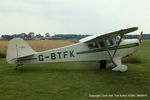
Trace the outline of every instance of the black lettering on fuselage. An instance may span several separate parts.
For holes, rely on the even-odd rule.
[[[55,60],[56,58],[56,54],[55,53],[51,53],[51,60]]]
[[[74,50],[70,51],[68,51],[58,52],[54,53],[56,52],[50,53],[50,58],[48,54],[46,57],[45,55],[45,58],[49,58],[52,60],[60,59],[64,59],[70,57],[71,58],[75,57],[74,52]],[[44,61],[44,57],[43,54],[39,54],[41,55],[38,55],[39,61]]]

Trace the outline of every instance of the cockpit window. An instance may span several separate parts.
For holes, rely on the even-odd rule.
[[[116,42],[118,43],[121,37],[120,36],[116,36]],[[122,40],[121,39],[121,41],[122,41]]]
[[[97,43],[90,43],[92,44],[88,44],[88,48],[91,49],[93,49],[98,48],[98,47]]]
[[[116,36],[116,41],[119,41],[120,37],[121,36]]]
[[[99,43],[101,47],[105,47],[105,45],[103,41],[100,41]]]
[[[110,46],[114,45],[114,43],[112,39],[109,39]]]

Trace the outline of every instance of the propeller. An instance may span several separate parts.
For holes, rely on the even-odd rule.
[[[143,32],[142,30],[141,34],[140,34],[138,39],[141,44],[142,42],[142,40]]]

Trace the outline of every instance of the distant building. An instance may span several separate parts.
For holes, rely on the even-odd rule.
[[[50,40],[52,38],[48,37],[43,37],[37,38],[36,36],[35,40]]]

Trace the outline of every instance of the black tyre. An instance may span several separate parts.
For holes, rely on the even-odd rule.
[[[100,60],[100,69],[106,69],[106,60]]]

